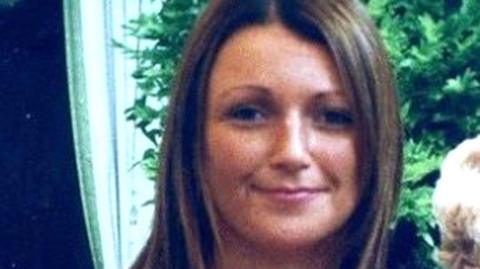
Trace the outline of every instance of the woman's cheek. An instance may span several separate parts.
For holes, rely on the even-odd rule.
[[[268,151],[268,138],[264,133],[251,130],[237,130],[233,127],[225,126],[219,126],[212,129],[209,134],[208,149],[209,154],[208,158],[212,163],[212,175],[227,177],[238,180],[255,172],[256,169],[263,164],[262,160]]]
[[[328,136],[319,136],[313,141],[314,155],[317,163],[322,169],[333,170],[334,174],[345,175],[341,177],[356,178],[357,172],[357,152],[354,138],[352,138],[353,134],[344,134],[346,135]]]

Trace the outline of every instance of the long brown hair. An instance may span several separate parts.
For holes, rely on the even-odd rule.
[[[245,27],[278,21],[294,32],[310,40],[326,45],[335,61],[346,93],[352,102],[359,128],[360,178],[362,185],[362,198],[354,213],[344,227],[348,242],[342,267],[369,269],[385,269],[389,225],[396,205],[401,174],[402,154],[401,127],[397,109],[394,85],[386,54],[375,28],[360,4],[353,0],[212,0],[197,24],[188,42],[177,77],[170,105],[168,123],[161,149],[162,154],[157,184],[153,229],[146,245],[131,269],[208,268],[213,262],[215,249],[220,242],[215,227],[214,215],[207,188],[202,176],[202,157],[204,153],[204,130],[207,83],[214,60],[223,43],[234,33]]]

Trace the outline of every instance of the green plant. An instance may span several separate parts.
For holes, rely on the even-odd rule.
[[[138,65],[132,76],[137,82],[137,87],[141,90],[135,101],[134,105],[126,110],[126,119],[132,121],[152,143],[152,147],[146,150],[140,163],[145,169],[149,178],[154,180],[157,172],[158,156],[157,150],[165,128],[166,113],[170,93],[170,89],[185,40],[197,16],[205,5],[206,0],[164,0],[162,9],[159,13],[149,14],[143,14],[137,19],[130,21],[125,27],[128,34],[141,40],[149,42],[151,45],[140,49],[128,47],[115,41],[116,46],[122,49],[128,55],[137,61]]]
[[[480,53],[480,2],[476,0],[439,1],[417,0],[365,0],[368,10],[381,30],[397,78],[399,95],[401,99],[401,112],[404,123],[406,140],[405,153],[405,173],[403,178],[399,209],[396,221],[398,234],[404,233],[404,227],[413,227],[409,232],[414,234],[411,245],[404,245],[396,252],[407,251],[410,247],[415,250],[410,259],[403,261],[399,261],[402,268],[432,268],[437,266],[432,256],[438,242],[437,230],[431,211],[431,195],[435,181],[438,177],[438,169],[442,159],[449,150],[464,139],[480,132],[480,63],[477,58]]]
[[[396,254],[405,252],[396,259],[396,268],[437,268],[433,255],[439,238],[431,211],[430,198],[441,161],[446,152],[462,140],[480,132],[480,15],[480,1],[476,0],[362,0],[379,28],[394,67],[401,104],[401,114],[405,128],[405,171],[402,184],[402,191],[396,220],[392,226],[395,236],[402,239],[395,249]],[[128,48],[119,44],[126,52],[138,61],[139,65],[133,75],[141,91],[134,105],[126,111],[127,119],[133,122],[152,142],[152,148],[146,151],[141,162],[153,180],[156,173],[157,149],[164,130],[164,124],[171,83],[184,41],[197,15],[201,12],[207,0],[164,0],[162,10],[157,14],[143,15],[129,23],[125,28],[131,36],[154,42],[152,46],[139,49]]]

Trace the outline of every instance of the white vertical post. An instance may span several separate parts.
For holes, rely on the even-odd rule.
[[[112,46],[113,39],[132,48],[141,45],[135,38],[127,35],[123,27],[129,20],[138,18],[141,12],[159,12],[162,1],[155,2],[136,0],[65,0],[65,16],[74,16],[76,20],[66,17],[66,29],[69,71],[69,80],[71,92],[72,117],[73,117],[77,159],[81,169],[79,173],[82,189],[82,195],[87,218],[90,240],[99,240],[92,243],[92,248],[100,253],[96,263],[97,269],[128,268],[144,243],[150,228],[153,206],[143,206],[145,202],[153,198],[153,182],[147,180],[141,167],[133,165],[140,160],[145,149],[150,146],[149,142],[131,123],[126,121],[124,111],[134,103],[136,94],[135,81],[130,77],[136,66],[135,60],[129,58],[119,49]]]

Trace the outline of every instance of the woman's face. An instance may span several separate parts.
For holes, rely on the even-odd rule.
[[[296,35],[280,24],[274,23],[264,26],[253,26],[242,30],[232,36],[221,49],[214,64],[209,81],[206,128],[206,153],[205,174],[223,236],[242,244],[287,249],[311,247],[328,238],[341,228],[355,209],[360,196],[357,168],[356,126],[333,60],[324,46],[310,42]]]

